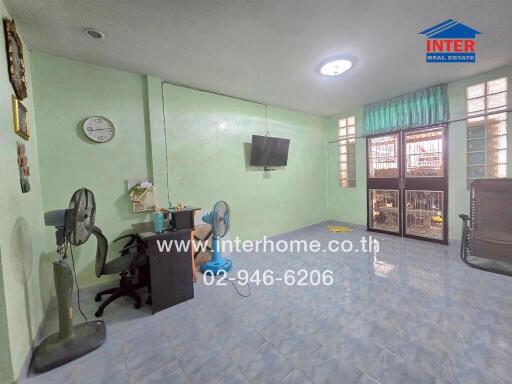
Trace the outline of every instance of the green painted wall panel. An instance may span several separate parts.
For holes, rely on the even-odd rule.
[[[163,110],[162,83],[160,79],[150,76],[145,76],[145,90],[147,99],[146,103],[148,112],[150,132],[150,144],[152,171],[155,194],[155,198],[157,202],[167,202],[168,196],[167,179],[168,181],[166,147],[165,136],[165,124]]]
[[[28,97],[22,101],[29,111],[30,139],[26,142],[13,132],[12,108],[11,97],[13,91],[9,81],[4,46],[4,32],[0,38],[0,192],[0,210],[1,214],[0,229],[1,262],[0,306],[0,382],[7,383],[18,377],[27,358],[33,338],[41,322],[50,297],[48,276],[49,272],[49,265],[46,258],[47,252],[43,220],[43,215],[37,145],[37,130],[33,107],[33,86],[31,78],[31,57],[25,45],[24,49],[28,90]],[[17,164],[16,141],[24,141],[30,170],[31,192],[23,194],[20,189],[19,172]],[[0,13],[1,19],[9,14],[0,0]]]
[[[127,179],[151,176],[151,159],[149,125],[146,104],[145,77],[92,65],[75,62],[53,56],[33,52],[34,99],[38,125],[38,142],[44,210],[66,208],[73,192],[80,187],[87,187],[95,193],[97,208],[96,223],[103,231],[110,242],[120,235],[132,230],[132,224],[149,220],[149,215],[144,213],[132,214],[131,203],[127,196]],[[76,249],[78,281],[81,286],[88,286],[108,281],[109,277],[96,278],[94,274],[95,251],[96,243],[92,240]],[[83,119],[95,115],[105,116],[114,123],[116,130],[115,138],[109,142],[100,144],[90,141],[83,133],[81,126]],[[54,229],[48,228],[46,232],[49,251],[55,250]],[[109,257],[116,257],[118,248],[109,244]]]
[[[252,134],[264,135],[267,129],[264,105],[172,85],[164,84],[164,96],[169,168],[170,195],[172,203],[183,203],[209,210],[216,201],[223,199],[230,204],[232,212],[231,238],[254,239],[287,231],[327,219],[326,194],[326,130],[324,118],[273,107],[268,108],[268,129],[272,136],[290,138],[288,166],[271,172],[264,172],[260,169],[249,166],[250,146]]]

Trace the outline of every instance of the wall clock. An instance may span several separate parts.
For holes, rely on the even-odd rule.
[[[25,77],[25,67],[23,53],[23,46],[20,37],[16,31],[16,27],[14,21],[6,18],[3,19],[5,40],[6,43],[7,59],[9,78],[15,93],[18,99],[23,101],[27,96],[27,87]]]
[[[100,143],[104,143],[110,141],[114,137],[115,133],[115,128],[113,123],[108,119],[104,117],[98,116],[93,116],[86,119],[83,123],[83,130],[86,136],[90,139],[96,142]]]

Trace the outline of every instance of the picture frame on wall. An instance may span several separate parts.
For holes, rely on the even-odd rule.
[[[28,158],[26,152],[25,143],[17,141],[17,159],[19,170],[20,185],[22,193],[28,193],[31,189],[29,179],[30,173],[30,169],[28,165]]]
[[[25,140],[29,140],[30,135],[29,133],[28,110],[13,94],[12,98],[13,118],[13,124],[14,132]]]
[[[3,20],[5,39],[7,63],[8,67],[9,78],[15,93],[18,99],[23,101],[27,96],[27,85],[25,75],[25,67],[23,45],[20,37],[16,30],[16,26],[14,20],[4,18]]]

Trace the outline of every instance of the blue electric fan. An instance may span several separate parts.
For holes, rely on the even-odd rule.
[[[210,212],[203,216],[202,220],[212,226],[212,256],[211,261],[204,263],[201,267],[201,271],[205,273],[210,270],[215,276],[229,271],[232,266],[232,261],[221,256],[219,249],[219,239],[223,237],[228,233],[230,225],[230,209],[228,204],[224,201],[218,201]]]

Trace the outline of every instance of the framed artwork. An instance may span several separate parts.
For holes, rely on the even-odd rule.
[[[16,30],[15,24],[13,20],[4,17],[3,21],[5,38],[7,63],[10,82],[18,99],[23,101],[27,96],[27,86],[25,76],[25,67],[22,42]]]
[[[19,169],[20,185],[22,193],[26,193],[30,191],[31,187],[29,182],[30,170],[28,164],[28,159],[26,153],[25,144],[22,142],[17,142],[17,161]]]
[[[12,97],[13,119],[13,125],[15,133],[27,141],[29,138],[29,131],[28,116],[28,112],[25,106],[13,95]]]

